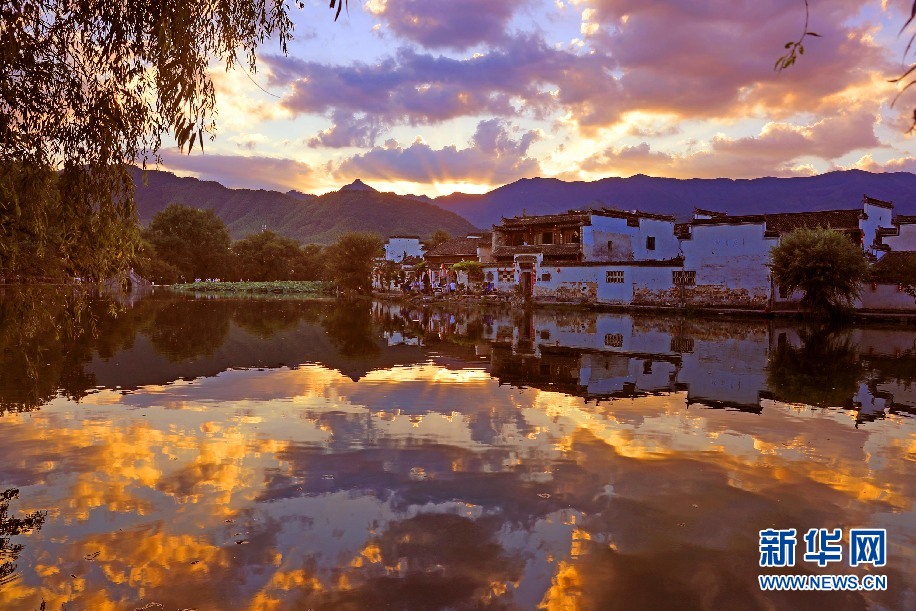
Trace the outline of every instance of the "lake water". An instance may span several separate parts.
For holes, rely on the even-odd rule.
[[[0,490],[19,489],[0,516],[0,609],[232,609],[916,609],[916,326],[806,328],[791,322],[543,310],[426,309],[378,303],[181,297],[162,291],[131,302],[49,290],[0,290]],[[881,576],[887,591],[763,592],[758,575]],[[761,529],[797,529],[794,568],[761,567]],[[886,529],[886,564],[849,563],[850,529]],[[841,559],[824,565],[803,559],[808,529],[842,529]],[[31,515],[34,523],[18,535],[16,520]]]

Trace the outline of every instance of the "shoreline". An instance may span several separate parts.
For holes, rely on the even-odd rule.
[[[382,301],[406,303],[422,306],[437,305],[488,305],[509,307],[513,309],[555,309],[597,312],[653,313],[664,314],[675,314],[690,317],[709,317],[726,316],[740,318],[785,319],[829,322],[835,320],[828,317],[813,317],[803,310],[793,309],[768,310],[749,308],[702,306],[680,306],[625,304],[614,304],[590,302],[556,301],[533,300],[526,302],[514,297],[504,296],[481,296],[468,294],[449,297],[430,295],[407,295],[396,293],[373,292],[372,297]],[[886,322],[895,322],[901,324],[916,324],[916,312],[903,311],[853,310],[838,318],[840,320]]]

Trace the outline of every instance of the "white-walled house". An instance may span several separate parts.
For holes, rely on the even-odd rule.
[[[385,254],[385,259],[389,261],[401,262],[408,257],[415,257],[419,258],[423,256],[423,247],[420,241],[420,237],[413,235],[398,235],[389,237],[384,246]]]
[[[897,215],[889,226],[879,228],[874,246],[877,256],[881,258],[886,252],[895,251],[901,251],[912,252],[916,251],[916,216]]]
[[[778,245],[782,236],[798,228],[827,228],[841,233],[875,260],[893,252],[916,251],[916,216],[893,216],[893,203],[865,196],[860,208],[791,213],[735,215],[696,208],[692,221],[675,225],[673,216],[614,210],[572,210],[562,214],[505,218],[493,230],[490,250],[478,248],[477,258],[484,266],[485,281],[497,290],[543,301],[588,302],[615,305],[680,306],[763,309],[794,308],[802,294],[786,294],[773,284],[768,266],[771,249]],[[863,309],[914,310],[900,282],[883,281],[866,288],[856,306]]]
[[[671,270],[680,266],[678,241],[674,233],[674,217],[664,215],[603,209],[599,210],[571,210],[564,214],[516,217],[507,219],[493,229],[492,262],[485,264],[486,280],[502,291],[517,290],[522,294],[540,299],[553,299],[565,301],[595,301],[603,303],[627,304],[632,301],[634,285],[659,282],[670,285],[672,276]]]

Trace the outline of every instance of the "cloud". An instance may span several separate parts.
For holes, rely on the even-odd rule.
[[[359,147],[369,147],[374,146],[378,137],[384,128],[376,117],[367,115],[357,116],[352,113],[341,110],[335,110],[332,114],[333,125],[329,128],[318,133],[307,140],[308,146],[312,148],[321,147],[337,148],[354,146]]]
[[[854,114],[845,114],[820,121],[808,126],[801,126],[785,123],[769,123],[756,136],[732,138],[722,135],[715,136],[703,150],[678,154],[652,150],[647,142],[633,146],[611,147],[584,160],[579,167],[586,172],[623,174],[644,173],[658,176],[679,177],[720,177],[751,178],[765,175],[776,176],[806,175],[812,173],[810,166],[800,163],[808,157],[831,161],[858,149],[872,148],[881,146],[874,133],[876,114],[862,111]]]
[[[884,171],[889,172],[905,172],[916,173],[916,157],[910,156],[893,159],[884,164]]]
[[[487,52],[460,59],[401,49],[393,56],[375,63],[357,62],[344,66],[333,66],[286,57],[265,56],[263,61],[270,69],[269,86],[290,88],[280,103],[295,114],[341,111],[370,114],[385,123],[434,124],[461,116],[515,116],[522,112],[538,118],[567,106],[614,95],[613,63],[609,57],[597,54],[583,55],[549,46],[539,34],[526,34],[507,39],[503,45]]]
[[[802,111],[827,113],[893,97],[894,87],[884,81],[893,71],[885,48],[874,43],[871,26],[856,18],[863,6],[860,1],[842,0],[813,6],[811,27],[823,36],[809,40],[804,57],[790,69],[779,74],[772,69],[787,40],[797,35],[804,22],[803,5],[796,0],[760,0],[751,4],[724,0],[673,3],[668,0],[583,0],[583,47],[561,48],[548,44],[540,33],[505,33],[511,16],[524,2],[491,2],[486,0],[440,3],[417,0],[391,2],[371,1],[368,9],[400,35],[425,47],[464,49],[486,43],[481,52],[462,58],[433,54],[421,48],[404,47],[375,62],[357,61],[342,66],[278,56],[264,56],[270,72],[269,86],[287,88],[280,104],[294,114],[341,112],[372,115],[385,126],[435,124],[463,116],[509,117],[524,114],[541,120],[560,112],[585,135],[594,135],[598,129],[618,123],[629,112],[664,116],[667,121],[716,118],[728,120],[752,115],[783,119]]]
[[[589,44],[614,58],[619,68],[618,85],[621,95],[608,100],[607,105],[590,107],[579,119],[585,123],[605,124],[614,121],[621,112],[632,109],[676,114],[682,117],[726,117],[763,110],[772,117],[786,116],[802,110],[835,109],[840,102],[831,97],[855,86],[874,81],[874,70],[885,71],[890,68],[883,49],[873,44],[868,26],[848,24],[862,9],[862,1],[844,0],[813,5],[810,28],[822,36],[806,40],[806,54],[790,69],[779,74],[773,70],[775,61],[783,52],[785,42],[797,36],[804,23],[804,5],[796,0],[761,0],[751,3],[722,0],[677,3],[666,0],[584,0],[583,31]],[[893,95],[888,86],[882,94]]]
[[[427,0],[372,0],[366,4],[367,11],[381,19],[394,34],[428,48],[438,49],[445,48],[464,50],[479,44],[494,44],[505,40],[508,23],[518,9],[530,3],[530,0],[451,0],[447,2],[431,2]]]
[[[168,151],[162,154],[164,168],[184,174],[191,174],[205,180],[214,180],[230,188],[273,189],[283,191],[307,188],[316,178],[314,170],[307,164],[295,160],[256,156],[242,156],[215,154],[198,154],[186,155],[173,151]]]
[[[455,146],[447,146],[441,149],[434,149],[418,139],[405,149],[392,139],[387,142],[385,147],[375,147],[368,151],[345,160],[335,169],[335,175],[350,179],[358,177],[369,179],[397,180],[421,183],[442,182],[470,182],[488,184],[500,184],[540,174],[539,161],[528,156],[528,150],[531,144],[540,138],[540,133],[534,130],[524,131],[516,140],[511,136],[518,131],[497,118],[479,122],[468,148],[460,149]]]

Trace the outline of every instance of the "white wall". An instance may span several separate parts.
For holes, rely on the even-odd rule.
[[[863,249],[870,250],[875,239],[877,228],[882,227],[892,227],[892,209],[865,203],[863,209],[868,219],[859,220],[859,226],[863,233]]]
[[[898,285],[881,283],[875,284],[865,283],[862,288],[859,299],[855,303],[856,309],[901,310],[916,311],[916,299],[903,291],[898,291]]]
[[[696,285],[719,285],[731,289],[746,289],[750,291],[769,291],[770,287],[768,263],[770,249],[777,244],[777,239],[764,238],[764,222],[735,225],[701,225],[692,227],[692,239],[683,241],[680,246],[684,256],[684,270],[696,270]]]
[[[406,252],[406,256],[421,257],[423,253],[422,245],[420,243],[419,238],[389,238],[384,247],[386,260],[399,262],[403,260]]]
[[[899,226],[899,235],[895,236],[885,236],[882,241],[894,251],[916,251],[916,224],[904,224]]]
[[[664,260],[676,257],[679,253],[678,242],[673,232],[674,222],[643,218],[639,219],[639,226],[628,226],[627,219],[593,215],[591,219],[592,225],[583,227],[582,232],[583,255],[586,261]],[[647,250],[646,245],[648,236],[655,237],[655,250]],[[612,241],[612,250],[608,251],[607,242]]]

